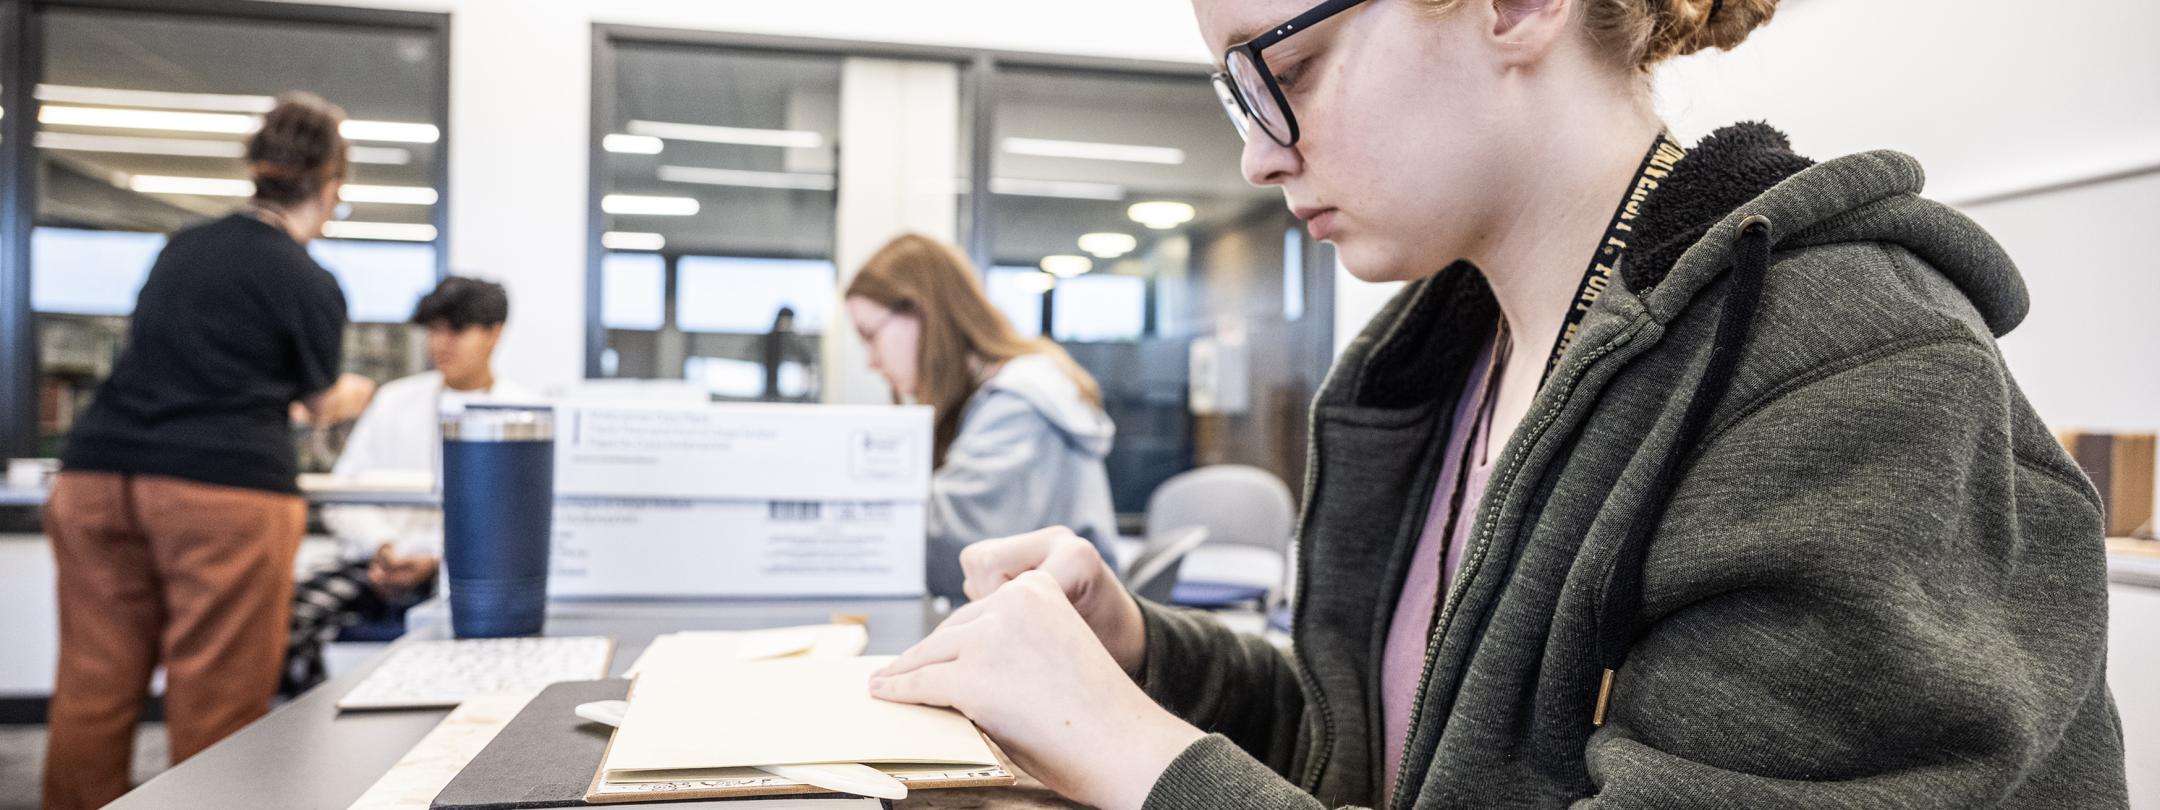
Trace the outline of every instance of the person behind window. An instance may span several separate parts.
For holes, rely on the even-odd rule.
[[[468,277],[448,277],[418,303],[410,322],[423,327],[432,370],[384,384],[356,425],[333,469],[333,475],[359,479],[384,473],[418,474],[432,479],[439,473],[440,419],[478,401],[537,402],[536,393],[494,375],[490,362],[508,317],[508,295],[500,284]],[[349,624],[399,621],[408,607],[433,594],[442,546],[441,512],[436,508],[341,505],[322,508],[323,523],[344,547],[341,561],[310,574],[295,590],[282,692],[296,695],[326,678],[321,648]]]
[[[1282,189],[1287,206],[1363,280],[1409,282],[1344,350],[1314,403],[1293,634],[1288,650],[1202,614],[1134,600],[1088,544],[1058,530],[978,543],[962,557],[973,602],[870,682],[878,698],[958,707],[1034,777],[1082,803],[1111,810],[1230,808],[1811,808],[2119,808],[2127,805],[2122,732],[2106,683],[2106,560],[2094,490],[2019,390],[1995,342],[2028,313],[2025,284],[1998,242],[1957,211],[1922,197],[1922,168],[1908,156],[1874,151],[1814,164],[1766,123],[1727,126],[1684,149],[1656,116],[1650,77],[1664,58],[1737,45],[1778,8],[1771,0],[1193,0],[1201,32],[1224,63],[1216,90],[1241,135],[1246,179]]]
[[[1064,525],[1095,547],[1105,559],[1114,559],[1115,519],[1104,462],[1115,434],[1095,381],[1060,348],[1047,340],[1022,338],[990,302],[968,261],[951,247],[918,235],[904,235],[889,242],[868,260],[845,291],[846,309],[868,349],[870,366],[891,385],[895,399],[933,406],[933,473],[928,507],[928,585],[932,594],[963,600],[960,550],[972,542],[1050,525]]]
[[[166,669],[165,708],[172,762],[179,763],[267,712],[277,686],[296,552],[306,525],[287,410],[297,400],[320,425],[357,416],[374,390],[367,378],[339,373],[347,308],[339,284],[304,249],[336,211],[348,164],[341,110],[310,94],[282,97],[244,148],[256,192],[243,210],[172,235],[137,296],[127,347],[67,438],[44,518],[58,571],[59,661],[51,708],[42,800],[47,808],[97,807],[127,791],[134,731],[155,667]]]

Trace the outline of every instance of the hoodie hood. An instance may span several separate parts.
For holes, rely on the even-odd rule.
[[[1999,244],[1973,221],[1945,205],[1921,198],[1925,175],[1915,159],[1893,151],[1868,152],[1817,164],[1794,153],[1785,135],[1764,123],[1745,123],[1721,129],[1696,146],[1649,199],[1639,226],[1644,253],[1630,256],[1623,280],[1660,322],[1669,322],[1681,308],[1733,262],[1732,250],[1742,222],[1755,215],[1769,220],[1774,252],[1841,243],[1870,243],[1910,252],[1948,279],[1973,305],[1995,337],[2009,333],[2029,311],[2029,298],[2019,272]]]
[[[1115,429],[1109,417],[1100,407],[1088,402],[1057,360],[1045,354],[1036,353],[1023,355],[1005,361],[996,373],[986,381],[976,396],[977,403],[997,395],[1020,399],[1045,419],[1072,448],[1088,456],[1099,459],[1107,456],[1113,444]]]

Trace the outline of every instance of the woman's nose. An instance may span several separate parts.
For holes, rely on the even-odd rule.
[[[1263,187],[1281,185],[1300,171],[1302,167],[1302,157],[1296,147],[1282,147],[1255,125],[1245,143],[1241,155],[1241,169],[1250,184]]]

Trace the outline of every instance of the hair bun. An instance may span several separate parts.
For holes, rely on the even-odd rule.
[[[348,146],[340,130],[345,119],[344,111],[312,93],[296,92],[280,96],[274,108],[263,117],[261,127],[247,140],[245,154],[249,172],[257,187],[257,196],[270,202],[291,203],[307,197],[327,181],[343,177],[347,168]]]
[[[1652,27],[1644,46],[1641,64],[1647,66],[1672,58],[1712,48],[1728,50],[1740,44],[1758,27],[1768,22],[1775,13],[1778,0],[1647,0],[1653,18]]]

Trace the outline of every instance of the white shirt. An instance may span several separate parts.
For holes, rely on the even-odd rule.
[[[431,371],[392,381],[380,387],[356,425],[332,471],[337,476],[356,476],[383,471],[420,472],[439,479],[440,420],[443,415],[461,412],[468,403],[483,401],[540,402],[538,396],[521,386],[499,379],[487,391],[460,391],[445,389],[439,372]],[[441,554],[441,510],[433,508],[342,505],[322,508],[323,523],[343,543],[346,559],[369,559],[381,543],[393,543],[400,554]]]

